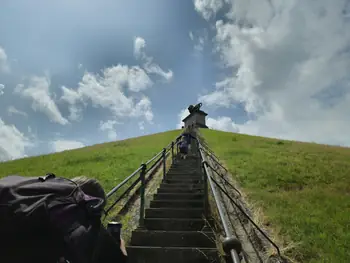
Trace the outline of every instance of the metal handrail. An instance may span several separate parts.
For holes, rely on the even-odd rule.
[[[211,171],[207,165],[207,163],[203,149],[200,142],[197,138],[192,136],[197,142],[198,149],[199,155],[202,161],[203,167],[204,168],[205,182],[208,182],[211,190],[213,194],[216,206],[218,208],[219,216],[223,226],[226,237],[226,238],[235,240],[236,245],[239,247],[235,247],[233,242],[231,245],[228,249],[233,263],[237,263],[241,262],[239,255],[241,247],[241,245],[239,241],[235,238],[234,237],[229,228],[223,211],[222,204],[219,199],[219,197],[214,185],[211,174]],[[208,185],[204,185],[205,189],[207,189]],[[205,205],[206,206],[208,206],[207,201]],[[207,208],[204,209],[207,211]]]
[[[214,182],[221,192],[225,194],[225,195],[241,212],[253,225],[275,248],[277,252],[278,255],[281,256],[280,249],[264,232],[250,217],[244,210],[228,193],[214,178],[211,174],[209,176],[207,172],[208,179],[208,181]],[[206,155],[211,157],[212,154],[217,158],[210,148],[209,147],[205,148],[202,145],[200,141],[196,138],[195,138],[197,141],[199,150],[205,151],[208,154]],[[207,171],[207,167],[214,171],[223,179],[227,182],[225,178],[222,176],[205,160],[204,160],[202,156],[201,156],[203,160],[203,165],[206,169],[206,171]],[[226,173],[228,171],[222,164],[213,158],[211,159],[215,161],[222,167],[226,170]],[[238,192],[240,195],[240,193],[236,188],[232,186],[232,188]],[[222,219],[224,228],[225,230],[225,225],[223,220]]]
[[[140,191],[140,197],[141,201],[140,208],[140,223],[141,228],[143,226],[144,216],[144,207],[145,201],[144,203],[145,186],[146,182],[145,178],[146,174],[154,169],[158,165],[163,161],[163,177],[165,177],[166,169],[166,159],[170,152],[171,151],[172,156],[172,160],[174,160],[174,148],[179,142],[179,138],[183,135],[180,135],[172,141],[161,151],[156,154],[145,163],[142,163],[136,170],[110,191],[106,194],[106,198],[109,198],[120,189],[134,178],[139,173],[139,177],[111,204],[105,211],[105,217],[109,213],[116,204],[140,182],[141,182]],[[155,159],[156,161],[147,169],[147,166],[154,161]]]

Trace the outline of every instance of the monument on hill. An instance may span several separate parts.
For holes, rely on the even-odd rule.
[[[182,120],[184,123],[184,127],[186,128],[190,127],[205,128],[209,128],[206,126],[206,122],[205,118],[208,114],[201,110],[200,109],[202,105],[202,103],[199,103],[195,105],[196,106],[190,105],[188,108],[188,109],[190,113],[187,117]]]

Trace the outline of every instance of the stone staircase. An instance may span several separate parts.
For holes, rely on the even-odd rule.
[[[219,259],[214,236],[207,224],[204,218],[204,195],[203,191],[204,187],[198,164],[197,157],[193,156],[185,160],[179,160],[171,167],[150,204],[150,208],[145,210],[144,228],[139,228],[132,232],[131,243],[127,248],[130,263],[192,263],[219,262]]]

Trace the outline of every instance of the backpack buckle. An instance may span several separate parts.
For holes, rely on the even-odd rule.
[[[53,173],[49,173],[44,176],[42,176],[38,178],[40,180],[38,181],[44,182],[49,179],[52,179],[56,177]]]

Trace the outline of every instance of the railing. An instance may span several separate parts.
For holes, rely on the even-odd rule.
[[[234,190],[241,196],[241,193],[221,174],[209,164],[206,158],[208,156],[217,164],[224,169],[227,175],[227,169],[219,162],[218,158],[208,146],[209,145],[204,146],[198,138],[193,138],[196,140],[198,149],[204,170],[215,200],[226,236],[231,240],[230,244],[226,244],[226,252],[230,251],[233,262],[236,263],[240,262],[238,255],[241,248],[237,243],[238,240],[233,241],[232,235],[227,225],[227,221],[226,220],[223,213],[221,203],[218,197],[218,195],[213,183],[217,186],[217,187],[231,202],[231,204],[235,205],[240,211],[252,224],[271,244],[276,250],[278,255],[281,256],[280,249],[264,232],[250,217],[244,210],[230,195],[215,179],[212,175],[212,170],[222,179]],[[232,248],[236,245],[237,249]]]
[[[145,195],[146,181],[146,175],[154,170],[158,166],[163,165],[163,178],[165,178],[166,172],[166,162],[167,156],[171,154],[172,163],[174,162],[175,156],[178,152],[178,146],[180,135],[176,139],[171,142],[159,152],[146,162],[141,164],[139,168],[137,169],[120,183],[106,194],[107,200],[109,200],[124,186],[130,184],[125,191],[121,193],[105,211],[105,216],[107,216],[110,211],[129,193],[140,183],[139,193],[140,199],[140,211],[139,226],[142,227],[144,226]]]
[[[235,238],[228,226],[228,225],[218,193],[213,181],[212,172],[207,165],[207,160],[201,142],[195,137],[191,137],[196,140],[197,144],[198,151],[202,166],[204,174],[205,203],[205,211],[208,211],[209,204],[208,199],[208,186],[209,186],[213,195],[216,206],[218,210],[220,219],[225,233],[225,239],[223,243],[223,247],[225,252],[230,255],[233,263],[240,263],[241,261],[239,255],[242,249],[242,246],[239,240]]]

